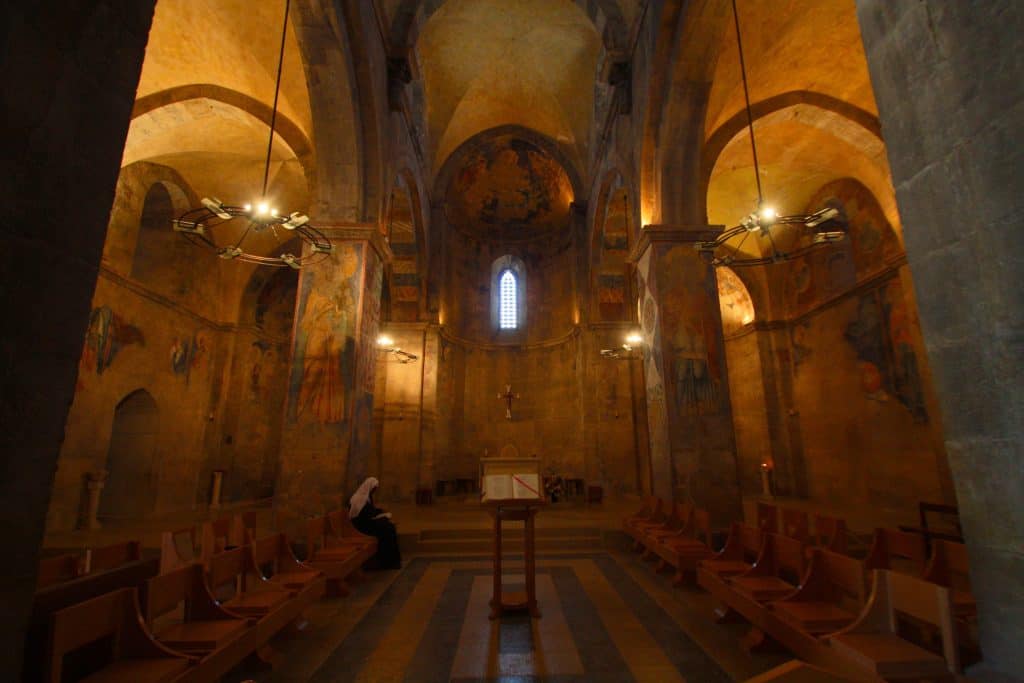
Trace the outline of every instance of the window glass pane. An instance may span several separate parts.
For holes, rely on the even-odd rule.
[[[505,270],[502,274],[499,281],[500,310],[499,323],[501,329],[513,329],[517,328],[517,287],[516,278],[511,270]]]

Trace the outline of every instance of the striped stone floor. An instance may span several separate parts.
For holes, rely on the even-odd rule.
[[[420,556],[409,560],[400,572],[375,573],[346,599],[324,601],[310,611],[308,628],[277,644],[273,671],[239,672],[234,681],[251,679],[259,683],[334,682],[551,681],[562,683],[639,681],[713,683],[737,680],[764,670],[785,659],[761,656],[757,662],[739,653],[729,628],[712,624],[706,595],[672,589],[666,577],[658,577],[634,556],[601,552],[584,554],[540,555],[537,564],[537,590],[542,619],[511,614],[496,622],[488,619],[492,567],[486,557],[448,555]],[[507,560],[505,582],[511,590],[521,589],[523,578]]]

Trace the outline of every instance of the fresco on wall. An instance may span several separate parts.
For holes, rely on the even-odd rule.
[[[127,323],[108,306],[104,305],[93,309],[90,313],[81,362],[83,367],[95,370],[96,374],[102,374],[112,363],[121,348],[135,344],[145,346],[145,337],[138,327]]]
[[[361,347],[364,351],[363,356],[359,361],[356,387],[363,392],[372,394],[374,390],[374,374],[376,367],[376,354],[380,315],[380,306],[383,281],[383,265],[375,255],[369,258],[366,265],[365,286],[363,293],[359,335]]]
[[[892,280],[883,286],[860,296],[857,303],[856,317],[848,324],[844,335],[857,354],[862,387],[867,398],[883,402],[893,396],[909,410],[917,422],[927,422],[928,417],[918,362],[912,341],[912,327],[899,281]]]
[[[720,267],[715,270],[717,281],[719,300],[723,329],[727,335],[738,331],[754,321],[754,307],[746,286],[736,273],[728,267]]]
[[[597,281],[598,309],[602,320],[626,320],[628,315],[626,308],[626,266],[629,245],[628,230],[628,202],[625,188],[620,188],[610,193],[606,205],[602,228]]]
[[[525,235],[529,232],[566,226],[573,194],[570,179],[558,161],[532,142],[510,135],[503,135],[486,140],[465,156],[462,165],[454,175],[447,191],[447,218],[452,224],[460,227],[482,229],[510,229],[513,234]]]
[[[722,403],[722,365],[717,337],[717,311],[711,310],[717,292],[708,290],[717,285],[706,269],[694,268],[691,262],[693,258],[692,249],[676,245],[664,255],[659,273],[664,276],[660,279],[662,328],[668,337],[668,348],[671,355],[671,377],[676,405],[681,414],[694,415],[721,413]]]
[[[419,251],[410,192],[403,178],[400,175],[392,193],[388,223],[388,240],[393,256],[390,266],[391,277],[388,283],[391,306],[390,311],[390,319],[394,321],[413,321],[418,319],[421,284],[419,269]]]
[[[206,336],[201,330],[188,337],[175,337],[170,348],[170,360],[172,372],[177,375],[185,378],[186,386],[189,382],[192,372],[202,368],[209,346]]]
[[[338,423],[344,421],[350,393],[355,379],[355,351],[356,317],[362,268],[362,244],[342,243],[330,258],[317,267],[303,270],[298,294],[297,319],[292,368],[288,391],[288,416],[291,421],[308,420],[324,423]]]
[[[270,334],[281,337],[290,336],[293,319],[298,281],[297,272],[291,269],[277,269],[264,281],[262,279],[252,284],[259,287],[255,300],[253,320],[257,327]]]

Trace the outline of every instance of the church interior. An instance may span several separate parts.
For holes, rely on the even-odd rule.
[[[1024,369],[1023,233],[1024,5],[1007,0],[90,0],[4,6],[2,283],[11,320],[2,342],[4,613],[0,669],[10,681],[893,681],[1017,681],[1024,673]],[[515,482],[541,501],[493,504],[484,470],[518,460]],[[525,596],[526,611],[502,611],[502,592]],[[397,540],[401,561],[380,561]]]

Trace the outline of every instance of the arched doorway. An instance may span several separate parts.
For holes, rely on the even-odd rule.
[[[108,479],[101,500],[100,517],[118,520],[142,517],[152,512],[156,495],[156,483],[154,479],[154,463],[159,425],[159,410],[153,397],[144,389],[139,389],[126,396],[116,407],[112,426],[106,466],[108,473]]]

